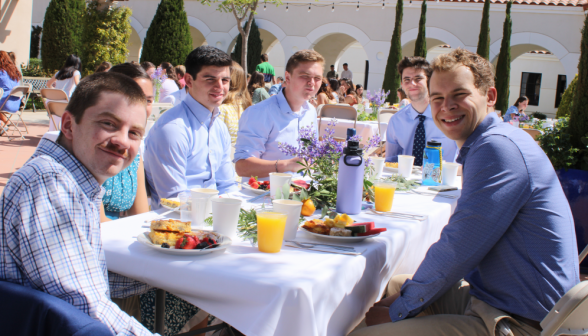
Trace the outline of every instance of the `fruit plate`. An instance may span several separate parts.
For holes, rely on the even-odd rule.
[[[141,243],[151,248],[163,253],[175,255],[192,256],[197,256],[209,254],[214,252],[218,252],[222,253],[232,244],[232,240],[228,237],[223,235],[222,234],[219,242],[220,246],[214,248],[206,249],[191,249],[193,250],[176,249],[173,247],[167,248],[163,248],[159,245],[154,245],[149,237],[149,232],[145,232],[137,235],[137,240]]]
[[[174,210],[176,212],[180,213],[179,206],[177,209],[163,204],[161,204],[162,207],[167,209],[170,210]],[[168,198],[168,200],[180,202],[179,198],[177,197],[173,197],[175,198]]]
[[[241,184],[243,188],[249,190],[258,195],[260,195],[269,191],[269,189],[267,190],[259,189],[255,189],[250,186],[246,183],[243,183]]]
[[[379,233],[368,236],[345,237],[341,236],[332,236],[320,234],[309,231],[305,228],[301,226],[300,227],[301,229],[306,232],[320,239],[328,240],[333,241],[337,241],[342,243],[345,242],[360,242],[368,238],[372,238],[377,236],[381,234]]]

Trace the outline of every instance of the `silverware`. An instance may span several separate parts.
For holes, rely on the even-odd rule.
[[[270,194],[270,191],[269,190],[267,191],[262,194],[251,199],[247,200],[247,202],[251,202],[266,196]]]
[[[401,219],[406,219],[413,220],[422,221],[426,220],[427,216],[414,214],[407,213],[393,212],[384,212],[378,211],[372,208],[373,209],[370,209],[371,212],[377,215]]]
[[[355,252],[355,250],[353,247],[338,245],[327,244],[315,243],[306,242],[290,241],[286,241],[294,244],[300,247],[305,248],[312,248],[316,246],[324,246],[340,250],[351,252]]]
[[[146,223],[150,223],[151,221],[156,220],[162,218],[167,215],[171,213],[180,209],[180,207],[176,207],[176,208],[170,210],[156,216],[156,217],[146,220],[145,221]]]
[[[410,193],[427,196],[436,196],[453,199],[460,197],[457,195],[446,195],[439,193],[429,192],[423,191],[409,190],[411,191],[407,191]]]

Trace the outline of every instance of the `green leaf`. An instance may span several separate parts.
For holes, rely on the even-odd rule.
[[[290,185],[291,184],[287,183],[282,186],[282,191],[283,199],[289,199],[290,191]]]
[[[321,211],[321,215],[320,219],[324,218],[327,214],[329,210],[328,207],[324,206],[323,206]]]

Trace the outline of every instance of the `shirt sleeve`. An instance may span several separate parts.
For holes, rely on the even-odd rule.
[[[455,211],[441,234],[439,241],[432,245],[428,251],[425,258],[417,270],[412,280],[407,280],[401,290],[401,295],[390,307],[389,311],[392,322],[415,316],[441,296],[454,284],[474,269],[489,252],[510,226],[519,210],[529,199],[531,192],[527,168],[518,147],[507,138],[499,135],[494,135],[485,139],[483,144],[468,153],[464,165],[464,186]]]
[[[174,197],[178,194],[189,189],[186,177],[188,158],[190,151],[189,139],[186,133],[187,127],[179,127],[176,120],[168,123],[157,129],[150,131],[154,134],[150,133],[146,150],[148,152],[149,168],[154,187],[160,199]]]
[[[72,181],[58,174],[47,174],[35,184],[30,185],[21,198],[18,206],[20,218],[13,218],[13,222],[20,221],[18,237],[11,249],[14,253],[18,251],[22,264],[20,268],[33,287],[66,301],[91,317],[104,323],[115,335],[152,335],[139,322],[122,311],[110,299],[104,258],[97,253],[95,246],[100,243],[99,224],[90,222],[97,214],[87,214],[87,208],[82,205],[87,199],[82,199],[78,190],[71,189]]]
[[[397,143],[395,131],[393,125],[392,119],[391,118],[388,124],[388,128],[386,134],[386,157],[385,162],[398,162],[398,155],[402,153],[402,147]]]
[[[251,157],[260,158],[265,151],[265,144],[267,144],[270,128],[266,123],[260,122],[260,111],[254,105],[245,110],[239,121],[239,129],[235,149],[234,162]]]

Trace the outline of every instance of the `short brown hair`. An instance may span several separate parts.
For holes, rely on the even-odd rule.
[[[263,62],[267,62],[269,59],[268,55],[264,53],[264,54],[261,55],[261,61]]]
[[[413,56],[409,57],[404,57],[397,65],[397,69],[401,78],[403,71],[407,68],[411,68],[420,69],[424,71],[427,78],[430,78],[431,72],[431,67],[429,63],[425,58],[417,56]]]
[[[292,74],[293,71],[300,63],[315,62],[321,63],[324,66],[325,61],[322,55],[314,50],[308,49],[298,51],[291,56],[288,61],[286,67],[286,71]]]
[[[109,92],[121,94],[125,97],[130,104],[138,104],[146,106],[147,100],[140,86],[131,78],[122,74],[114,72],[102,72],[88,76],[81,80],[72,95],[66,109],[74,118],[78,125],[81,121],[85,111],[89,108],[96,105],[100,97],[103,92]]]
[[[432,73],[436,71],[441,72],[446,72],[454,69],[460,66],[464,66],[470,69],[474,77],[474,85],[482,94],[486,94],[489,88],[495,86],[493,66],[487,59],[477,54],[461,48],[457,48],[457,49],[447,54],[441,55],[436,58],[431,65]]]

